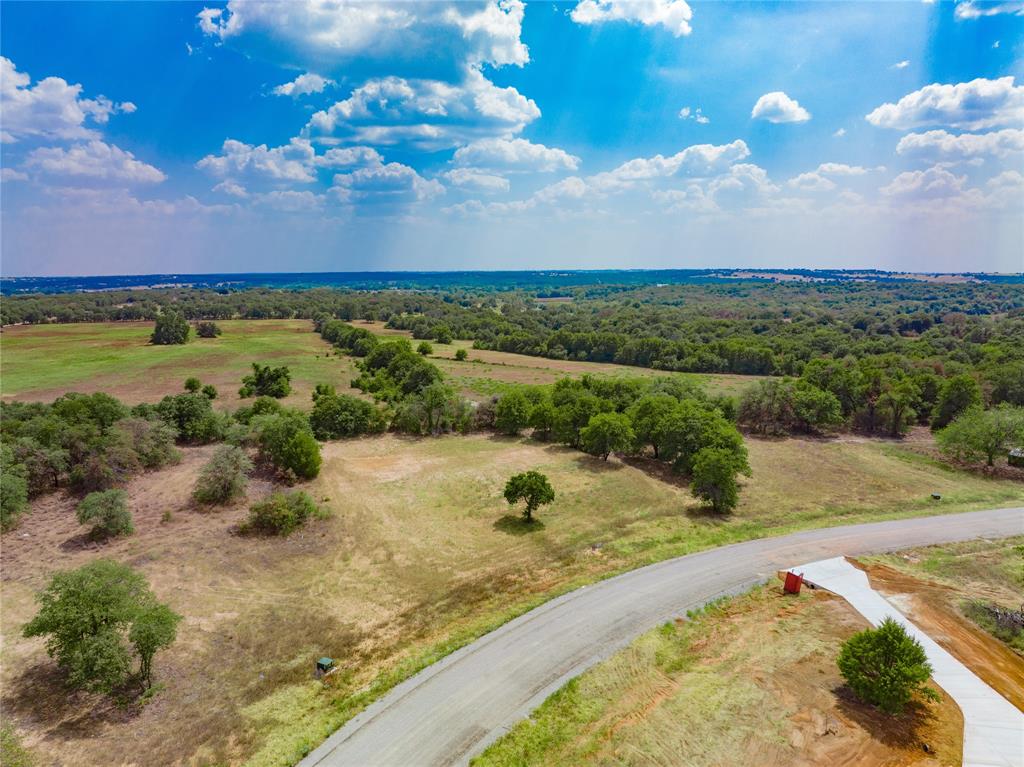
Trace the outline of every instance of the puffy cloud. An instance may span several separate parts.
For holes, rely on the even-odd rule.
[[[692,30],[690,23],[693,13],[686,0],[580,0],[569,15],[576,23],[586,25],[597,24],[612,21],[623,21],[642,24],[646,26],[663,26],[677,37],[689,35]]]
[[[737,164],[730,167],[728,173],[713,179],[708,186],[708,194],[717,204],[732,207],[750,206],[759,202],[765,197],[779,192],[779,187],[772,183],[764,169],[754,164]]]
[[[393,162],[387,164],[362,168],[347,174],[335,174],[333,181],[332,191],[341,201],[392,202],[416,202],[430,199],[444,193],[444,188],[438,181],[424,179],[411,167]]]
[[[1024,2],[1017,0],[1006,2],[987,2],[981,5],[973,0],[962,0],[956,4],[955,17],[960,20],[976,19],[982,17],[1006,14],[1024,15]]]
[[[405,143],[426,150],[435,150],[457,146],[483,137],[508,136],[517,133],[541,114],[536,104],[512,87],[499,88],[474,69],[469,69],[462,84],[454,85],[438,80],[410,80],[394,77],[372,80],[353,91],[349,98],[313,115],[304,130],[304,135],[316,138],[371,144],[391,145]]]
[[[253,146],[230,138],[223,143],[221,155],[207,155],[196,163],[196,167],[222,178],[242,174],[280,181],[309,183],[316,179],[312,169],[315,158],[315,151],[309,141],[299,138],[292,138],[288,144],[270,149],[265,145]]]
[[[535,193],[534,198],[537,202],[550,203],[562,199],[581,199],[588,191],[588,184],[579,177],[571,176],[540,189]]]
[[[94,140],[84,144],[75,145],[66,150],[60,147],[39,148],[32,151],[25,162],[25,166],[36,168],[48,174],[85,177],[134,183],[160,183],[167,177],[157,168],[136,159],[132,153],[98,140]]]
[[[895,69],[904,69],[908,67],[910,63],[909,60],[902,60],[891,66]]]
[[[920,157],[932,162],[942,160],[953,161],[968,160],[985,156],[1005,157],[1013,153],[1024,152],[1024,130],[1010,128],[983,134],[964,134],[954,135],[942,130],[935,130],[922,133],[911,133],[902,137],[896,148],[898,154]]]
[[[357,2],[346,0],[229,0],[226,8],[205,8],[197,15],[199,27],[207,35],[278,63],[329,73],[344,72],[351,76],[370,76],[423,70],[423,66],[435,68],[437,75],[457,73],[467,64],[522,65],[529,61],[529,52],[520,39],[524,7],[522,1],[421,3]]]
[[[840,127],[833,133],[833,137],[839,138],[845,136],[846,132],[845,128]]]
[[[2,168],[0,171],[0,181],[6,182],[21,181],[28,180],[28,175],[24,173],[11,168]]]
[[[783,92],[777,91],[763,94],[755,104],[750,115],[755,119],[763,119],[773,123],[793,123],[811,120],[811,114],[796,101]]]
[[[242,185],[230,180],[226,180],[213,186],[213,191],[220,192],[242,199],[249,198],[249,193]]]
[[[132,114],[137,111],[137,107],[134,103],[130,101],[119,103],[118,110],[126,114]]]
[[[718,172],[732,164],[749,156],[751,152],[743,140],[736,140],[728,144],[720,145],[703,144],[693,145],[669,157],[665,157],[659,154],[649,158],[637,158],[626,162],[611,171],[591,177],[591,183],[602,190],[631,185],[633,182],[681,175],[696,176],[700,175],[707,176]]]
[[[581,158],[570,154],[561,149],[533,143],[524,139],[487,138],[479,140],[456,150],[453,158],[456,164],[490,168],[547,172],[562,170],[577,170]]]
[[[329,85],[334,84],[334,81],[320,76],[314,73],[305,73],[298,76],[293,80],[275,87],[272,92],[276,95],[296,97],[322,92]]]
[[[815,192],[832,190],[837,186],[834,182],[817,172],[809,172],[798,175],[787,182],[788,186],[803,191],[810,191]]]
[[[940,166],[935,166],[923,171],[911,171],[902,173],[897,176],[886,186],[880,190],[883,195],[896,198],[931,199],[955,196],[959,194],[963,188],[966,178],[962,176],[956,176]]]
[[[454,186],[464,189],[487,193],[506,192],[510,189],[509,180],[502,176],[492,174],[477,168],[457,168],[440,174]]]
[[[318,155],[314,160],[315,166],[334,169],[362,165],[371,165],[383,163],[383,157],[373,147],[359,146],[341,148],[333,148],[328,150],[322,155]]]
[[[866,116],[866,120],[873,125],[886,128],[907,129],[930,125],[941,125],[970,130],[977,130],[1006,125],[1018,125],[1024,122],[1024,86],[1014,87],[1014,77],[1008,76],[994,80],[979,78],[965,83],[928,85],[901,98],[896,104],[888,103],[881,105]]]
[[[67,139],[81,139],[98,138],[98,132],[85,126],[87,119],[96,124],[104,125],[115,112],[131,113],[136,109],[133,103],[116,104],[102,95],[92,100],[80,98],[82,86],[78,84],[71,85],[60,77],[47,77],[32,86],[30,75],[18,71],[10,59],[0,56],[0,109],[3,115],[3,143],[10,143],[27,136]]]

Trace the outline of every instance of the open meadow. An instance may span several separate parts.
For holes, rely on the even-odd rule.
[[[219,320],[223,335],[214,339],[192,338],[188,344],[163,346],[149,344],[152,322],[94,323],[10,326],[3,328],[0,393],[4,399],[48,402],[69,391],[108,393],[129,404],[156,401],[166,395],[180,392],[183,380],[193,375],[219,388],[218,407],[238,406],[238,386],[252,363],[289,366],[294,391],[283,403],[308,408],[311,393],[316,384],[326,383],[343,392],[355,393],[348,384],[358,374],[351,358],[338,354],[314,332],[309,320]],[[473,350],[469,341],[456,341],[452,344],[435,344],[436,363],[464,394],[477,399],[500,393],[515,384],[549,384],[562,377],[584,375],[646,377],[671,374],[700,384],[710,393],[737,394],[756,378],[726,374],[659,373],[649,369],[610,364],[556,360],[488,350]],[[386,329],[383,323],[354,322],[381,337],[410,335],[406,332]],[[455,361],[454,354],[460,347],[469,350],[469,362]]]
[[[1021,503],[1024,493],[1019,483],[956,473],[884,443],[868,441],[749,440],[753,478],[745,480],[740,507],[723,518],[703,511],[681,482],[669,480],[645,461],[604,460],[527,439],[479,435],[416,439],[389,435],[324,444],[324,466],[318,479],[300,486],[333,513],[284,539],[243,537],[235,529],[246,513],[244,501],[217,512],[201,512],[188,499],[196,474],[212,447],[188,448],[177,466],[136,477],[127,487],[136,527],[134,536],[100,545],[86,540],[73,517],[74,498],[62,492],[37,499],[16,530],[3,536],[3,706],[26,746],[49,760],[72,750],[81,764],[137,763],[289,764],[394,682],[521,611],[574,586],[658,559],[716,545],[804,527]],[[78,566],[100,556],[128,563],[145,574],[160,599],[185,616],[177,643],[157,660],[158,693],[148,702],[122,703],[100,695],[68,693],[40,641],[20,639],[20,627],[34,614],[33,596],[53,570]],[[509,472],[537,468],[549,476],[558,496],[533,526],[525,526],[500,496]],[[325,654],[337,659],[342,669],[328,688],[311,679],[313,659]],[[249,501],[269,492],[269,483],[256,479],[249,487]],[[945,496],[939,507],[928,496],[936,490]]]

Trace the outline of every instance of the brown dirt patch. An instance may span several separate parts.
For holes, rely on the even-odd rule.
[[[873,564],[865,568],[872,586],[896,604],[903,613],[945,649],[1018,708],[1024,711],[1024,659],[1005,644],[981,629],[959,613],[956,606],[960,598],[955,590],[943,585],[915,578],[885,565]]]

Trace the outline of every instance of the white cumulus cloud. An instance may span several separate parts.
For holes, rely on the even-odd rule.
[[[777,91],[763,94],[755,104],[750,115],[755,119],[763,119],[773,123],[796,123],[811,120],[811,114],[796,101],[783,92]]]
[[[314,138],[383,145],[406,144],[425,150],[435,150],[462,145],[483,137],[514,135],[541,115],[537,105],[513,88],[496,86],[475,69],[466,71],[464,82],[455,85],[437,80],[419,80],[394,77],[371,80],[353,91],[350,97],[314,114],[304,129],[304,135]]]
[[[887,185],[881,188],[881,193],[889,197],[919,199],[933,199],[959,195],[966,181],[964,176],[956,176],[946,169],[939,166],[934,166],[924,171],[910,171],[899,174]]]
[[[901,138],[896,148],[897,154],[920,157],[933,162],[966,160],[985,156],[1006,157],[1013,153],[1024,152],[1024,130],[1008,128],[983,134],[952,134],[942,130],[934,130],[921,133],[910,133]]]
[[[275,87],[272,92],[276,95],[296,97],[322,92],[328,85],[332,85],[333,81],[327,78],[322,77],[314,73],[305,73],[298,76],[293,80]]]
[[[939,125],[969,130],[978,130],[1005,125],[1020,125],[1024,120],[1024,86],[1014,86],[1014,77],[1008,76],[993,80],[978,78],[969,82],[954,84],[931,84],[904,96],[896,103],[887,103],[880,106],[866,116],[868,122],[878,127],[901,129],[910,129],[931,125]]]
[[[132,153],[97,140],[67,148],[48,147],[32,150],[25,162],[25,166],[53,175],[73,176],[138,183],[160,183],[166,179],[166,175],[153,166],[136,159]]]
[[[508,192],[511,184],[507,178],[476,168],[456,168],[441,174],[451,185],[462,189],[488,193]]]
[[[2,116],[4,143],[11,143],[26,136],[65,139],[84,139],[99,138],[99,132],[85,125],[87,120],[98,125],[107,123],[111,115],[117,112],[135,112],[135,105],[130,102],[116,104],[102,95],[93,99],[81,98],[82,85],[70,84],[60,77],[46,77],[32,85],[30,75],[19,71],[10,59],[0,56],[0,110]]]
[[[563,170],[573,171],[578,168],[580,158],[570,154],[559,148],[533,143],[525,139],[485,138],[471,143],[456,150],[453,160],[457,165],[484,167],[494,169],[547,172]]]
[[[578,24],[589,25],[615,21],[623,21],[642,24],[646,26],[662,26],[678,37],[689,35],[692,30],[690,23],[693,15],[692,10],[685,0],[580,0],[570,13],[570,18]]]

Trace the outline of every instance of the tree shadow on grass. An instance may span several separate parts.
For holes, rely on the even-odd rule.
[[[624,468],[622,463],[614,459],[604,460],[598,456],[581,453],[575,458],[575,462],[579,468],[597,474],[620,471]]]
[[[684,511],[685,516],[692,521],[713,524],[723,524],[731,521],[733,516],[731,512],[721,512],[715,511],[712,507],[699,502],[695,502],[687,505]]]
[[[513,515],[509,514],[501,517],[497,520],[492,525],[495,530],[516,536],[520,536],[542,531],[545,527],[544,522],[536,518],[529,522],[521,515]]]
[[[73,740],[94,735],[98,726],[128,722],[138,716],[143,707],[140,701],[141,686],[133,679],[110,694],[90,693],[70,688],[66,683],[66,675],[53,661],[48,659],[28,667],[6,684],[2,704],[7,716],[14,716],[23,722],[32,722],[32,728],[45,732],[47,736],[63,740]]]
[[[875,739],[890,747],[905,749],[918,749],[924,745],[920,732],[935,720],[935,706],[915,699],[910,702],[901,714],[891,715],[884,712],[872,705],[862,702],[848,686],[842,685],[833,689],[840,710],[851,720],[855,722]]]
[[[674,471],[670,463],[658,460],[648,456],[623,456],[621,459],[622,463],[641,471],[650,477],[681,489],[686,489],[690,486],[687,478]]]

